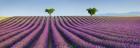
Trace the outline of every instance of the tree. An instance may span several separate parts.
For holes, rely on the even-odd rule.
[[[48,8],[50,9],[45,9],[45,12],[48,12],[49,15],[52,16],[51,14],[56,10],[52,8]]]
[[[93,14],[94,16],[97,11],[97,9],[95,8],[89,8],[87,9],[88,13],[92,16]]]

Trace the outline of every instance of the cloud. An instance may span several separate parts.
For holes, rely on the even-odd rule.
[[[127,12],[125,13],[109,13],[101,14],[97,14],[100,16],[140,16],[140,12]]]

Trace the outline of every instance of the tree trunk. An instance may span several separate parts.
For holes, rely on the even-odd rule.
[[[93,16],[91,13],[90,16]]]
[[[49,16],[52,16],[50,13]]]

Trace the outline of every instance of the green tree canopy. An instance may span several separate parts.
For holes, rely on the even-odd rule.
[[[52,8],[49,8],[45,10],[46,13],[47,11],[50,16],[51,16],[51,14],[56,10]]]
[[[94,16],[97,11],[97,9],[95,8],[89,8],[87,9],[88,13],[92,16],[93,14]]]

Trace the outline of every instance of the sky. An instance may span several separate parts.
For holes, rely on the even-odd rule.
[[[55,8],[55,12],[51,15],[58,16],[87,16],[89,15],[86,10],[88,8],[93,8],[93,7],[98,9],[98,12],[95,14],[98,16],[102,16],[115,15],[113,16],[122,15],[140,15],[140,0],[0,0],[0,16],[42,16],[49,15],[45,12],[43,11],[47,8]]]

